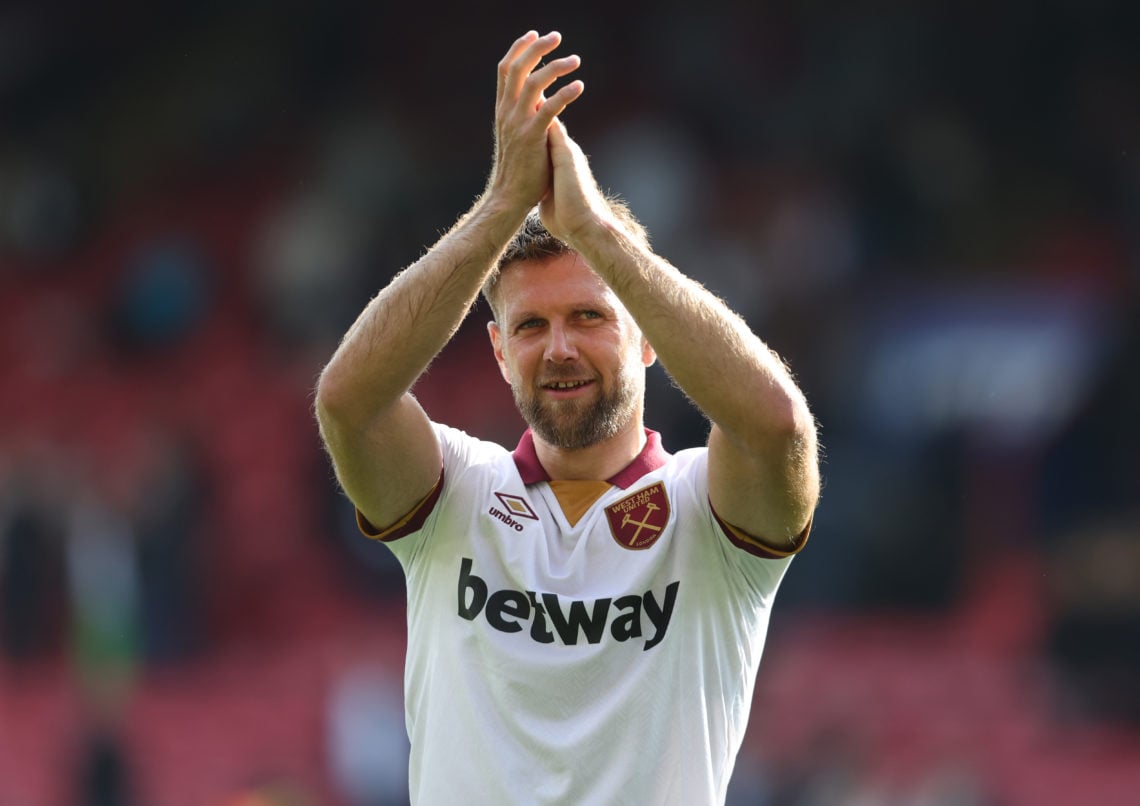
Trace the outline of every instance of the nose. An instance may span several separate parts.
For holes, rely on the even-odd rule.
[[[578,356],[578,351],[567,328],[557,323],[552,323],[548,330],[548,339],[544,355],[545,360],[555,363],[559,363],[576,360]]]

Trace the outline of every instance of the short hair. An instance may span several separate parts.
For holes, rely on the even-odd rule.
[[[528,214],[522,225],[511,240],[482,288],[482,295],[487,300],[495,320],[499,320],[499,307],[496,295],[502,272],[512,264],[524,261],[543,261],[573,252],[573,248],[550,233],[541,221],[537,205]],[[634,215],[625,201],[615,196],[607,196],[605,200],[614,218],[630,236],[645,246],[649,247],[649,236],[647,230]]]

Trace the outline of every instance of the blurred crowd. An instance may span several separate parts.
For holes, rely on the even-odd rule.
[[[525,28],[562,30],[567,51],[582,54],[586,95],[563,116],[606,186],[628,199],[661,254],[726,298],[793,367],[822,425],[825,486],[811,545],[784,582],[779,614],[945,614],[958,608],[999,560],[1033,570],[1024,632],[1054,682],[1054,719],[1140,724],[1140,93],[1140,5],[1105,0],[975,3],[579,4],[572,10],[533,9],[530,19],[482,8],[354,4],[121,2],[0,6],[0,645],[9,668],[62,652],[82,683],[97,729],[84,779],[111,804],[116,787],[115,715],[140,674],[210,656],[232,635],[223,625],[259,609],[223,590],[233,547],[286,523],[336,569],[336,584],[369,608],[402,595],[399,568],[361,539],[321,457],[310,421],[281,416],[280,400],[304,414],[315,374],[366,299],[437,237],[481,189],[489,164],[495,62]],[[399,774],[377,764],[400,755],[399,685],[367,666],[347,668],[328,699],[330,773],[348,806],[385,803]],[[479,307],[419,390],[432,416],[512,445],[520,427],[487,353]],[[842,737],[822,734],[815,779],[738,782],[736,803],[838,804],[853,750]],[[673,449],[704,440],[705,423],[655,368],[647,420]],[[978,781],[935,770],[907,803],[991,803]],[[307,554],[265,551],[277,576],[304,574]],[[302,803],[301,792],[235,792],[232,803]],[[302,466],[286,480],[276,478],[287,458]]]

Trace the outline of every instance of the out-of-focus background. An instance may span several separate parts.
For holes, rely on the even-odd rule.
[[[0,805],[372,806],[404,802],[403,580],[384,548],[360,538],[319,446],[309,407],[315,376],[357,311],[398,269],[415,260],[481,191],[489,164],[495,63],[525,29],[561,29],[588,89],[564,117],[604,185],[629,199],[663,255],[725,297],[792,365],[822,423],[826,484],[812,539],[781,591],[730,804],[1124,804],[1140,795],[1140,5],[1099,0],[986,3],[580,3],[521,12],[434,3],[57,1],[0,5]],[[521,427],[488,353],[481,305],[418,389],[432,416],[513,446]],[[647,420],[674,450],[702,441],[705,424],[654,369]]]

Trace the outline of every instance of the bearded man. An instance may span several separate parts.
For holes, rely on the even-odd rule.
[[[410,790],[413,802],[427,804],[721,804],[744,733],[774,597],[792,557],[807,539],[819,491],[816,427],[806,402],[783,363],[726,304],[654,252],[629,209],[600,192],[584,154],[558,116],[585,91],[581,80],[553,85],[579,68],[577,55],[542,61],[560,45],[560,34],[530,31],[515,41],[498,65],[494,162],[486,188],[474,205],[422,258],[396,276],[363,310],[320,375],[315,405],[322,438],[364,534],[385,544],[401,562],[407,581],[406,721],[411,741]],[[462,322],[481,291],[494,311],[488,334],[500,369],[529,428],[513,451],[432,421],[410,390]],[[657,360],[711,424],[707,444],[669,453],[643,421],[646,369]]]

